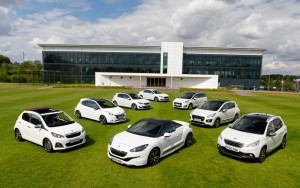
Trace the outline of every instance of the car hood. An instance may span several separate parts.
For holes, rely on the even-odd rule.
[[[174,102],[178,102],[182,103],[191,99],[176,98],[174,101]]]
[[[149,100],[145,99],[134,99],[134,101],[144,103],[150,103]]]
[[[204,116],[205,117],[212,114],[217,113],[217,111],[206,110],[202,109],[196,109],[192,111],[192,115]]]
[[[148,137],[134,134],[130,133],[126,131],[122,131],[124,132],[119,133],[116,135],[115,135],[111,144],[111,147],[121,150],[125,151],[129,151],[129,150],[142,145],[152,143],[155,138]]]
[[[109,112],[115,115],[117,115],[124,114],[124,110],[120,107],[116,107],[112,108],[104,108],[103,111],[105,112]]]
[[[63,135],[72,133],[77,132],[82,132],[83,128],[82,126],[75,122],[74,123],[62,126],[55,127],[51,127],[50,126],[49,131],[54,132],[54,133]]]
[[[264,136],[258,134],[248,133],[236,130],[228,127],[224,130],[223,130],[221,134],[223,139],[227,139],[238,142],[247,144],[248,143],[252,143],[258,140],[262,140],[260,139]]]

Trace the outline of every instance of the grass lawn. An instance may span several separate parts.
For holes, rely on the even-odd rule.
[[[206,127],[192,126],[194,133],[194,143],[191,147],[182,149],[162,159],[155,167],[140,167],[136,168],[119,165],[109,160],[106,153],[109,140],[113,135],[126,129],[128,125],[133,123],[142,118],[149,117],[156,117],[189,121],[189,110],[173,109],[171,102],[151,102],[152,109],[136,111],[129,109],[125,109],[128,121],[124,123],[113,125],[102,125],[97,122],[85,119],[76,119],[73,111],[80,98],[87,97],[105,98],[111,100],[114,94],[121,91],[116,89],[82,88],[49,88],[45,85],[11,84],[0,83],[0,106],[1,110],[0,117],[0,149],[0,187],[166,187],[300,187],[300,94],[290,93],[281,93],[255,92],[255,96],[239,96],[229,91],[207,91],[208,99],[224,99],[235,100],[239,105],[242,114],[253,112],[271,113],[280,115],[288,126],[288,134],[287,147],[283,150],[278,150],[270,154],[264,163],[260,164],[253,161],[247,161],[219,155],[216,146],[217,138],[220,133],[227,125],[222,126],[216,129]],[[14,137],[13,127],[17,116],[26,108],[35,107],[48,106],[60,109],[66,112],[70,115],[85,128],[87,135],[87,142],[84,146],[61,152],[46,153],[42,147],[28,142],[17,142]],[[182,93],[176,92],[168,92],[172,101]]]

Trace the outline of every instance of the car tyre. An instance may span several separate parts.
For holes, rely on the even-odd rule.
[[[189,104],[188,107],[189,110],[192,110],[193,109],[193,105],[191,104]]]
[[[113,101],[113,105],[114,103],[117,107],[118,105],[117,101]]]
[[[15,129],[15,139],[20,142],[23,141],[22,135],[19,129]]]
[[[101,115],[99,119],[100,123],[104,125],[107,124],[107,120],[105,116],[103,115]]]
[[[156,102],[158,102],[159,101],[157,97],[155,97],[154,100]]]
[[[134,111],[135,110],[137,109],[137,105],[133,103],[131,107]]]
[[[217,118],[214,123],[213,127],[218,128],[220,125],[220,118]]]
[[[154,166],[155,165],[159,162],[160,158],[160,152],[159,148],[153,148],[150,152],[148,158],[147,164],[150,166]]]
[[[284,136],[281,143],[280,148],[283,149],[286,147],[286,141],[287,143],[286,135],[284,135]]]
[[[49,153],[51,153],[53,151],[52,144],[50,140],[46,138],[43,142],[43,146],[45,151]]]
[[[234,118],[232,122],[236,121],[239,117],[239,114],[235,114]]]
[[[265,161],[266,155],[266,147],[263,147],[260,152],[258,159],[259,164],[260,163],[263,163]]]
[[[192,133],[188,133],[188,135],[186,137],[185,142],[185,146],[188,147],[192,145],[193,143],[193,134]]]
[[[75,112],[75,116],[79,119],[83,118],[82,117],[81,114],[79,110],[76,110]]]

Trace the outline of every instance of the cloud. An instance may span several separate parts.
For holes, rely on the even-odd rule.
[[[138,6],[120,14],[117,18],[100,17],[94,21],[89,21],[80,17],[83,12],[95,11],[93,17],[97,15],[98,6],[91,6],[96,1],[74,1],[68,0],[63,3],[58,0],[36,0],[34,5],[42,10],[34,10],[21,15],[16,7],[18,3],[28,9],[32,1],[24,1],[20,0],[8,1],[0,0],[0,39],[4,45],[0,45],[0,51],[14,60],[20,60],[20,55],[24,50],[29,58],[41,58],[41,49],[36,48],[37,44],[42,43],[96,44],[124,44],[159,45],[163,41],[183,41],[185,46],[222,47],[250,47],[266,48],[263,61],[263,72],[279,70],[294,73],[299,70],[300,50],[300,37],[299,33],[300,27],[300,2],[280,0],[276,1],[246,0],[187,0],[183,1],[171,0],[142,0]],[[105,0],[104,4],[112,5],[121,2],[117,0]],[[274,57],[280,59],[279,63],[273,61]]]

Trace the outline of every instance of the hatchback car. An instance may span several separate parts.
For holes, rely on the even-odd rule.
[[[206,125],[216,127],[216,128],[220,126],[220,124],[234,121],[239,118],[240,110],[236,102],[232,101],[222,100],[211,100],[206,102],[202,105],[198,107],[190,113],[190,119],[191,123],[201,125]]]
[[[142,99],[141,97],[136,94],[132,93],[116,93],[113,98],[112,100],[114,104],[119,106],[131,108],[135,110],[138,109],[146,109],[150,108],[150,101],[146,99]]]
[[[122,122],[126,120],[126,114],[124,110],[116,105],[105,99],[95,98],[84,98],[80,100],[75,109],[75,114],[77,118],[82,118],[82,117],[98,121],[103,124],[112,123],[117,123]]]
[[[286,147],[287,135],[287,127],[280,116],[272,115],[268,114],[254,113],[244,115],[227,128],[221,132],[218,138],[217,146],[220,153],[229,155],[240,158],[253,158],[257,159],[259,163],[264,162],[266,157],[268,153],[279,147],[283,149]]]
[[[207,101],[207,97],[205,93],[193,92],[189,92],[185,93],[181,96],[173,101],[173,106],[174,108],[191,109],[195,108]]]
[[[43,146],[46,152],[51,152],[54,150],[62,150],[78,146],[86,142],[86,136],[84,128],[73,120],[69,115],[62,111],[54,109],[47,107],[41,107],[39,108],[34,108],[28,109],[22,112],[17,119],[14,128],[15,138],[17,141],[21,141],[24,139],[39,145]]]
[[[130,126],[129,125],[127,130],[117,134],[111,139],[108,145],[107,154],[110,159],[115,162],[126,165],[130,165],[139,166],[147,164],[151,166],[155,165],[159,162],[160,158],[170,154],[184,146],[190,146],[193,142],[193,137],[192,128],[190,128],[189,123],[184,122],[175,120],[167,120],[152,118],[145,118],[147,119],[142,119]]]
[[[157,101],[155,102],[162,101],[169,101],[169,95],[166,94],[159,91],[160,90],[154,89],[146,89],[141,91],[137,94],[141,97],[145,99],[152,100]]]

